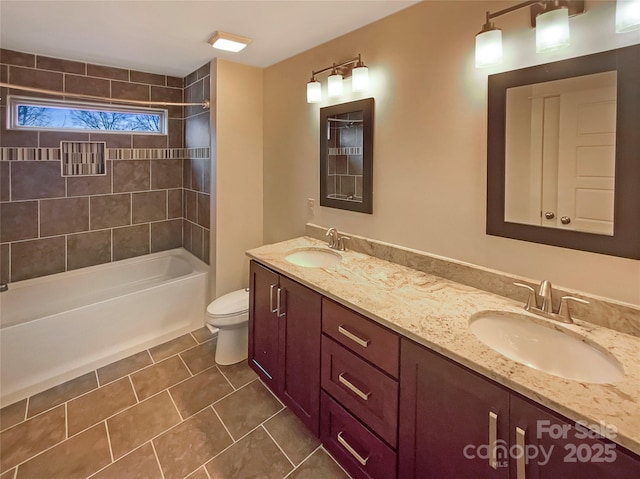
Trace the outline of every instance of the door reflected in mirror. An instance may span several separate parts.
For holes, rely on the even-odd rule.
[[[373,98],[320,108],[320,205],[367,213],[372,213],[372,162]]]
[[[505,181],[505,203],[504,220],[509,222],[579,231],[612,236],[614,229],[614,217],[616,137],[616,94],[617,74],[615,70],[595,74],[508,88],[506,94]]]

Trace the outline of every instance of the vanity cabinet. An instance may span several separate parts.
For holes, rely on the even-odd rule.
[[[249,344],[249,364],[264,382],[302,421],[315,435],[319,435],[321,309],[321,296],[312,290],[270,270],[252,260],[250,267]]]
[[[456,479],[469,477],[487,479],[499,478],[512,479],[628,479],[640,477],[640,459],[605,439],[584,437],[586,430],[455,363],[404,338],[401,344],[399,439],[399,476],[403,479]],[[518,449],[526,451],[525,455],[518,455]]]
[[[399,349],[400,340],[397,334],[324,297],[322,303],[321,426],[321,439],[326,448],[333,454],[354,478],[392,479],[396,477],[397,459],[397,444]]]

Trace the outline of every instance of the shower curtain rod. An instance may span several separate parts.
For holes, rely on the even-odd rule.
[[[9,84],[9,83],[0,82],[0,87],[4,87],[12,89],[20,90],[37,93],[75,98],[89,100],[107,101],[112,103],[138,105],[157,106],[200,106],[204,109],[208,109],[210,105],[209,99],[198,103],[172,102],[148,101],[107,98],[97,96],[81,94],[68,93],[25,86]]]

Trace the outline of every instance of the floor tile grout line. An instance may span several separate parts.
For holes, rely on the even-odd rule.
[[[65,439],[66,441],[69,437],[69,425],[68,406],[68,401],[64,403],[65,423]]]
[[[218,419],[223,426],[225,430],[229,435],[229,437],[233,440],[232,445],[235,444],[236,441],[234,440],[233,436],[224,422],[218,413],[215,409],[213,405],[210,405],[211,408]]]
[[[183,365],[184,365],[191,376],[192,377],[196,376],[195,375],[186,363],[186,362],[182,356],[181,357],[181,353],[178,353],[177,355],[180,359]],[[207,368],[205,369],[209,369],[211,368]],[[202,372],[201,370],[200,372]]]
[[[94,472],[89,476],[86,478],[89,479],[100,473],[100,472],[114,464],[120,460],[128,456],[147,444],[147,441],[139,446],[125,454],[116,460]]]
[[[129,380],[129,384],[130,384],[134,394],[134,396],[136,400],[136,404],[138,404],[141,402],[139,398],[132,379],[131,374],[126,376]]]
[[[295,469],[296,465],[291,459],[289,456],[280,445],[267,429],[265,425],[267,421],[266,421],[261,424],[261,425],[267,434],[275,444],[277,447],[291,464],[294,469]]]
[[[205,466],[204,464],[203,466],[202,466],[205,473],[208,479],[212,479],[206,467]]]
[[[108,424],[106,420],[106,418],[104,421],[107,437],[109,448],[111,459],[111,463],[115,463],[113,451],[110,435]]]
[[[154,455],[160,471],[162,479],[166,478],[165,477],[163,469],[161,464],[159,460],[159,457],[155,448],[155,446],[152,439],[149,442],[151,445]]]
[[[184,418],[174,399],[168,387],[166,390],[171,401],[180,418],[181,419],[180,424],[186,420],[188,418]]]
[[[99,370],[123,360],[129,359],[131,357],[141,353],[146,352],[148,357],[151,361],[151,364],[141,367],[135,370],[129,372],[121,376],[99,385],[99,387],[103,387],[119,380],[125,377],[136,373],[141,370],[149,367],[153,365],[153,360],[147,350],[144,350],[126,357],[120,360],[118,360],[96,369],[96,373],[98,374],[98,378],[99,380],[99,375],[97,372]]]
[[[254,381],[259,378],[254,378],[253,380],[239,388],[234,390],[222,397],[213,402],[211,405],[212,406],[216,405],[218,403],[228,397],[237,392],[243,388],[254,382]]]
[[[237,389],[229,379],[220,368],[219,365],[216,364],[215,366],[223,377],[224,377],[226,381],[227,381],[234,391],[234,393]]]
[[[288,478],[297,470],[314,454],[320,449],[323,447],[320,443],[308,456],[306,456],[296,467],[295,464],[293,470],[288,473],[283,479],[287,479]]]
[[[333,462],[337,464],[338,466],[344,473],[347,478],[351,478],[352,477],[348,471],[327,451],[323,444],[320,444],[319,449],[322,449],[324,452],[326,454],[331,458]]]

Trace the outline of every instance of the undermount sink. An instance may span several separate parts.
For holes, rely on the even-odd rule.
[[[589,343],[581,336],[566,329],[523,314],[497,311],[483,311],[470,316],[469,326],[474,335],[483,343],[508,358],[532,368],[560,377],[588,383],[605,384],[614,383],[624,377],[624,370],[621,364],[609,353],[597,346]]]
[[[331,266],[339,263],[342,259],[341,255],[332,251],[318,248],[304,248],[294,251],[285,257],[286,261],[292,264],[304,267],[315,268],[322,268]]]

